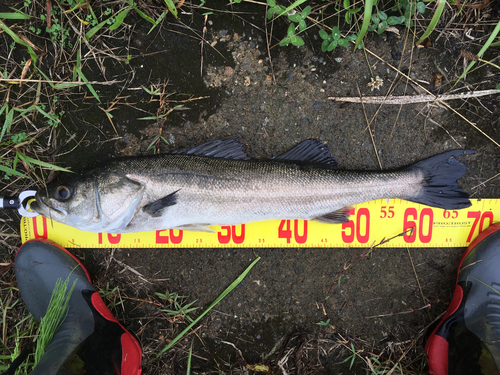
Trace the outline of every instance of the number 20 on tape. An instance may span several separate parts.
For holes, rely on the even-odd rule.
[[[367,247],[382,243],[382,247],[465,247],[483,230],[493,223],[500,221],[500,200],[494,199],[471,200],[473,206],[460,210],[445,210],[397,200],[377,200],[357,205],[349,210],[349,221],[341,224],[329,224],[300,220],[282,220],[245,224],[233,226],[213,226],[214,233],[194,232],[173,229],[136,233],[116,234],[84,232],[40,216],[33,218],[23,218],[21,223],[22,242],[36,238],[48,239],[66,247],[99,248],[119,247],[124,248],[149,248],[172,247],[182,248],[233,247]]]

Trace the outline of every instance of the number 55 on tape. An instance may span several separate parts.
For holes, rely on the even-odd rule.
[[[329,224],[300,220],[282,220],[254,223],[232,226],[212,227],[216,233],[192,232],[172,229],[168,230],[121,234],[93,233],[81,231],[40,216],[32,218],[21,218],[21,232],[23,242],[32,239],[39,238],[51,240],[64,247],[101,248],[117,247],[124,248],[150,248],[173,247],[181,248],[234,247],[278,247],[368,247],[382,243],[383,247],[465,247],[483,230],[494,223],[500,221],[500,200],[494,199],[471,200],[473,206],[460,210],[443,210],[397,199],[395,200],[377,200],[358,205],[350,209],[350,221],[340,224]]]

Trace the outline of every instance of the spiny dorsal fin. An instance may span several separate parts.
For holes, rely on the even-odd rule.
[[[171,154],[185,155],[208,156],[218,158],[225,158],[237,160],[248,160],[250,159],[243,149],[243,146],[237,137],[235,137],[225,140],[218,138],[197,146],[192,146],[186,149],[179,151],[175,151]]]
[[[338,166],[336,161],[331,154],[328,146],[318,139],[309,139],[303,141],[298,145],[276,158],[275,160],[295,162],[305,162],[318,164],[333,169],[337,169]]]

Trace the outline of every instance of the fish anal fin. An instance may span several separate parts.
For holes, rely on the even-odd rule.
[[[209,224],[205,224],[199,223],[201,224],[189,224],[178,226],[171,229],[184,230],[198,232],[212,233],[216,233],[215,229],[209,228]]]
[[[166,196],[148,204],[143,207],[143,211],[153,217],[158,217],[162,216],[164,209],[177,203],[177,194],[179,190],[178,190]]]
[[[345,223],[349,221],[349,216],[351,212],[351,207],[345,207],[343,208],[312,219],[315,221],[332,224],[339,223]]]
[[[337,162],[331,154],[328,145],[317,139],[309,139],[303,141],[290,150],[279,156],[275,160],[287,162],[302,162],[313,163],[323,167],[334,169],[338,168]]]

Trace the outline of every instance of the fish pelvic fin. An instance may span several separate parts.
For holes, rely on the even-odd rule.
[[[456,181],[467,172],[467,167],[456,159],[459,156],[473,154],[475,150],[452,150],[429,158],[416,163],[406,168],[408,170],[420,169],[424,174],[424,179],[422,185],[421,193],[415,197],[407,197],[403,199],[435,207],[446,209],[459,209],[469,207],[471,204],[468,193],[462,190]]]
[[[143,207],[143,211],[153,217],[158,217],[162,216],[164,209],[168,207],[176,204],[178,199],[177,194],[180,189],[160,199],[148,204]]]
[[[209,224],[203,224],[199,223],[201,224],[189,224],[178,226],[171,229],[183,230],[199,232],[212,233],[216,233],[215,229],[209,228]]]
[[[351,209],[351,207],[344,207],[344,208],[337,210],[315,218],[312,220],[316,221],[330,224],[345,223],[349,221],[349,217]]]

